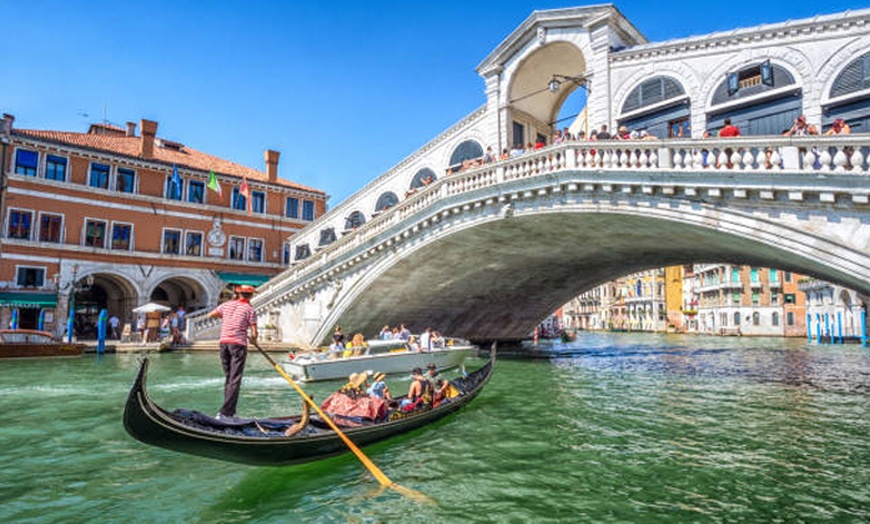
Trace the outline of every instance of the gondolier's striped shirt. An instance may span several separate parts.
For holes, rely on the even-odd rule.
[[[220,315],[223,321],[221,326],[220,341],[221,344],[235,344],[247,346],[247,334],[249,327],[257,324],[257,314],[248,301],[232,300],[219,305],[216,310]]]

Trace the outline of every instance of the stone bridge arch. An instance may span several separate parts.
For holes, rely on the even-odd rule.
[[[425,232],[387,245],[370,263],[357,266],[357,276],[347,279],[347,286],[330,291],[331,301],[313,341],[325,341],[332,325],[338,324],[373,336],[381,325],[404,322],[416,332],[430,325],[442,331],[478,340],[523,338],[545,316],[581,292],[628,273],[657,267],[690,263],[719,262],[780,268],[814,276],[870,294],[870,266],[865,245],[849,247],[848,236],[868,225],[848,212],[832,218],[825,210],[806,210],[793,215],[776,207],[763,214],[754,204],[725,208],[713,202],[652,197],[646,194],[597,192],[571,202],[563,195],[537,189],[517,192],[522,198],[469,207],[455,202],[432,214]],[[848,223],[839,239],[818,231],[821,220],[829,223],[833,229]]]

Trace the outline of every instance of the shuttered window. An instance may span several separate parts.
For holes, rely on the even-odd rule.
[[[870,52],[854,60],[838,75],[832,86],[830,94],[831,98],[842,96],[865,89],[870,88]]]
[[[633,111],[684,95],[685,91],[680,83],[674,79],[669,77],[660,76],[645,81],[631,91],[622,108],[622,113],[627,113]]]

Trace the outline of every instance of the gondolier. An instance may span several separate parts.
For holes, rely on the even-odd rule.
[[[249,302],[256,289],[249,285],[240,285],[235,288],[236,298],[221,304],[209,314],[209,317],[222,318],[220,337],[220,356],[225,377],[224,396],[224,402],[216,418],[235,418],[237,404],[247,355],[248,333],[250,329],[250,339],[256,343],[257,337],[257,314]]]

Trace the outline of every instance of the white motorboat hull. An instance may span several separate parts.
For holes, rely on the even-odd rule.
[[[328,359],[322,354],[311,356],[303,356],[281,362],[283,370],[298,380],[307,382],[331,380],[346,380],[350,374],[365,371],[382,372],[388,374],[410,373],[416,366],[425,369],[429,363],[434,363],[439,371],[461,366],[467,357],[476,355],[478,347],[462,345],[424,352],[401,351],[332,359]]]

